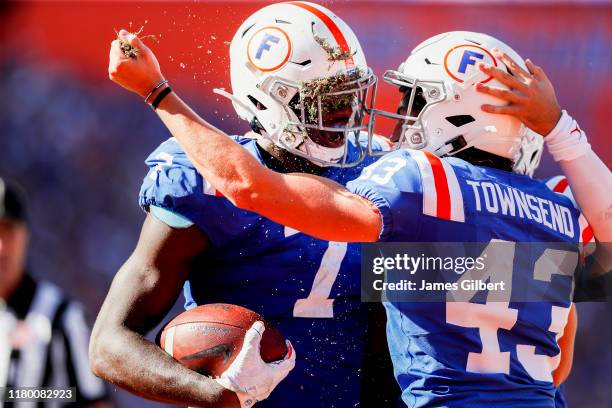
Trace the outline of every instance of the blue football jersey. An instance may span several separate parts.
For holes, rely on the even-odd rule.
[[[567,404],[565,396],[565,384],[561,384],[556,390],[555,395],[555,408],[567,408]]]
[[[569,296],[554,303],[513,301],[518,294],[513,290],[509,302],[486,302],[487,293],[478,293],[467,302],[385,302],[388,319],[387,334],[396,377],[402,389],[402,398],[409,407],[555,407],[555,389],[552,383],[552,373],[560,359],[557,341],[567,321],[570,304]],[[576,243],[580,241],[584,220],[569,198],[550,190],[545,183],[521,175],[485,167],[475,166],[457,158],[439,158],[426,151],[400,150],[389,154],[367,168],[358,179],[348,183],[349,190],[370,200],[379,208],[383,221],[380,240],[398,242],[465,242],[482,243],[484,249],[494,240],[511,243],[530,242]],[[511,252],[509,262],[514,277],[524,275],[535,285],[548,285],[545,277],[538,283],[533,276],[535,264],[550,254],[542,248]],[[558,276],[559,271],[549,270],[544,275],[556,282],[561,281],[570,292],[572,276]]]
[[[360,378],[367,325],[366,306],[360,302],[360,247],[356,244],[321,241],[252,213],[235,207],[225,198],[219,195],[196,170],[176,140],[170,138],[145,160],[149,170],[140,191],[140,205],[145,209],[154,206],[169,210],[190,220],[208,236],[211,247],[200,256],[184,287],[187,310],[201,304],[219,302],[237,304],[258,312],[279,329],[294,345],[297,355],[296,367],[265,401],[258,403],[257,407],[353,407],[359,405]],[[359,176],[363,168],[376,159],[369,157],[361,165],[348,169],[328,168],[322,175],[343,185]],[[238,136],[232,138],[263,163],[255,139]],[[357,147],[350,143],[349,160],[357,155]],[[367,139],[364,134],[361,144],[365,146]]]
[[[563,194],[569,198],[576,207],[577,204],[569,187],[569,183],[563,175],[550,178],[545,182],[548,188],[557,193]],[[567,404],[565,396],[566,387],[564,383],[557,388],[555,394],[555,408],[567,408]],[[585,220],[580,219],[582,222],[581,237],[580,241],[584,244],[586,244],[594,242],[594,237],[590,226],[586,224]],[[584,255],[588,255],[588,248]]]

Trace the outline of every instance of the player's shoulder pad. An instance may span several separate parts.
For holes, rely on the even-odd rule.
[[[471,170],[468,164],[461,160],[450,158],[441,158],[426,150],[400,149],[386,155],[378,162],[370,167],[375,167],[370,177],[373,181],[385,184],[392,184],[394,188],[404,193],[410,193],[413,198],[420,196],[422,203],[422,214],[450,221],[465,222],[465,213],[463,199],[463,193],[459,183],[458,174]]]
[[[179,205],[179,201],[187,199],[203,202],[212,197],[221,197],[214,187],[201,176],[183,149],[175,138],[170,138],[164,142],[148,156],[145,162],[148,168],[148,172],[143,181],[140,193],[140,205],[146,210],[152,205],[168,209],[172,211]],[[253,139],[239,136],[230,136],[234,140],[243,145],[252,144]]]
[[[398,149],[387,154],[373,164],[365,168],[359,178],[347,184],[349,191],[364,197],[377,206],[383,218],[383,223],[388,223],[390,227],[384,226],[381,239],[390,236],[392,230],[404,238],[417,239],[421,224],[429,221],[432,217],[455,222],[465,222],[465,214],[462,191],[456,173],[456,165],[446,159],[442,159],[429,152],[422,150]],[[409,216],[412,221],[409,233],[398,220]]]
[[[164,142],[146,158],[145,163],[148,168],[147,174],[143,180],[139,197],[139,204],[146,210],[152,205],[174,211],[185,198],[197,199],[197,192],[204,192],[204,181],[179,144],[173,137]]]
[[[451,158],[441,158],[426,150],[401,149],[385,155],[378,168],[385,173],[380,175],[382,181],[386,183],[389,173],[395,173],[391,177],[396,188],[403,192],[410,192],[413,197],[420,196],[422,201],[422,214],[448,221],[465,222],[465,210],[463,200],[463,192],[459,184],[459,175],[473,170],[470,164],[462,160]]]
[[[259,215],[237,208],[213,188],[199,173],[184,151],[175,139],[172,138],[161,144],[145,161],[149,170],[143,181],[139,196],[139,204],[146,212],[153,206],[168,210],[187,219],[195,224],[206,233],[213,246],[218,246],[237,238],[261,219]],[[232,135],[232,139],[242,145],[253,154],[257,154],[253,138]]]
[[[387,188],[392,188],[399,191],[421,193],[420,172],[419,174],[417,163],[407,149],[399,149],[388,153],[363,169],[359,177],[351,183],[358,183]]]

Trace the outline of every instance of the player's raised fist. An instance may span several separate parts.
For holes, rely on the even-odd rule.
[[[118,36],[116,40],[112,41],[110,50],[108,72],[111,80],[132,92],[137,93],[144,98],[163,78],[158,61],[153,53],[142,41],[138,36],[123,29],[118,32]]]

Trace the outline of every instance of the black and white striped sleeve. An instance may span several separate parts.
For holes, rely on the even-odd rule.
[[[69,383],[76,387],[77,401],[79,406],[85,405],[90,402],[108,399],[108,393],[104,381],[94,375],[90,370],[88,358],[88,349],[90,334],[90,329],[86,321],[83,309],[77,302],[69,302],[61,317],[59,324],[61,328],[65,353],[66,372],[68,376]]]

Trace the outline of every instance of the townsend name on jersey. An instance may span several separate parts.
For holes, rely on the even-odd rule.
[[[552,230],[573,238],[575,229],[571,210],[565,206],[547,199],[529,194],[515,188],[488,181],[465,180],[472,189],[474,195],[476,212],[487,212],[491,214],[500,214],[534,221]]]

